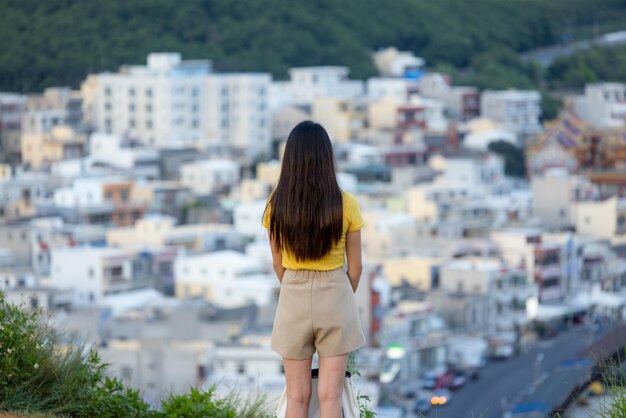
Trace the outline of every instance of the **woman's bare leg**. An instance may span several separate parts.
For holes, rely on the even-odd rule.
[[[285,372],[287,396],[287,405],[286,418],[308,418],[308,411],[311,394],[311,368],[312,358],[301,360],[296,360],[283,358]]]
[[[320,406],[321,418],[342,418],[342,396],[344,381],[348,360],[348,354],[330,357],[319,357],[318,395]]]

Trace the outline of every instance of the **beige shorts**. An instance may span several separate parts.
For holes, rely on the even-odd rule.
[[[286,270],[283,277],[271,340],[271,348],[284,358],[300,360],[311,358],[316,350],[321,358],[345,354],[362,347],[366,342],[361,325],[353,291],[347,274],[343,268],[330,271],[296,270]]]

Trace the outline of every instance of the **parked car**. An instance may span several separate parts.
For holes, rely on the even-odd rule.
[[[452,390],[456,390],[462,388],[466,382],[466,378],[462,371],[456,371],[453,376],[449,387]]]
[[[431,399],[417,399],[415,403],[414,410],[415,414],[426,414],[432,407]]]

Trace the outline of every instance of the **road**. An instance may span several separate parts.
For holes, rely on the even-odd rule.
[[[468,382],[465,387],[453,393],[450,404],[432,409],[425,417],[430,418],[503,418],[503,405],[506,409],[518,401],[530,385],[534,378],[537,355],[543,352],[543,358],[539,365],[540,374],[550,370],[561,361],[569,358],[573,358],[580,349],[592,342],[588,328],[577,327],[550,340],[539,341],[520,355],[504,361],[491,362],[481,369],[480,380]]]
[[[591,40],[580,41],[562,45],[558,45],[537,49],[521,54],[522,61],[536,61],[544,67],[549,66],[556,58],[570,55],[576,52],[596,46],[604,47],[621,45],[626,43],[626,31],[621,32],[615,32],[603,35]]]

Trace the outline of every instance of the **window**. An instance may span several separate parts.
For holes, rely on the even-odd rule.
[[[195,118],[192,122],[192,128],[198,128],[199,126],[199,121],[196,119]]]
[[[104,105],[106,111],[110,111],[111,109],[111,104],[107,102],[106,104],[105,102],[105,107]]]
[[[104,92],[106,96],[110,96],[112,92],[111,87],[109,86],[105,86]]]
[[[128,90],[129,96],[133,97],[135,94],[135,89],[133,88],[131,88]]]
[[[153,121],[149,119],[147,120],[146,121],[146,128],[148,129],[152,129],[153,125],[152,122]]]
[[[240,374],[244,374],[246,371],[245,364],[243,362],[239,362],[237,368],[237,373]]]
[[[129,127],[130,129],[134,129],[136,126],[136,124],[135,119],[130,119],[129,122]]]
[[[129,110],[130,112],[134,112],[135,110],[135,104],[131,103],[129,106]]]
[[[88,270],[88,276],[89,278],[93,278],[94,276],[94,271],[92,267],[91,266]]]
[[[151,113],[152,111],[152,105],[148,104],[147,106],[146,104],[146,112]]]
[[[145,95],[148,97],[152,97],[152,90],[151,88],[147,88],[145,91]]]

